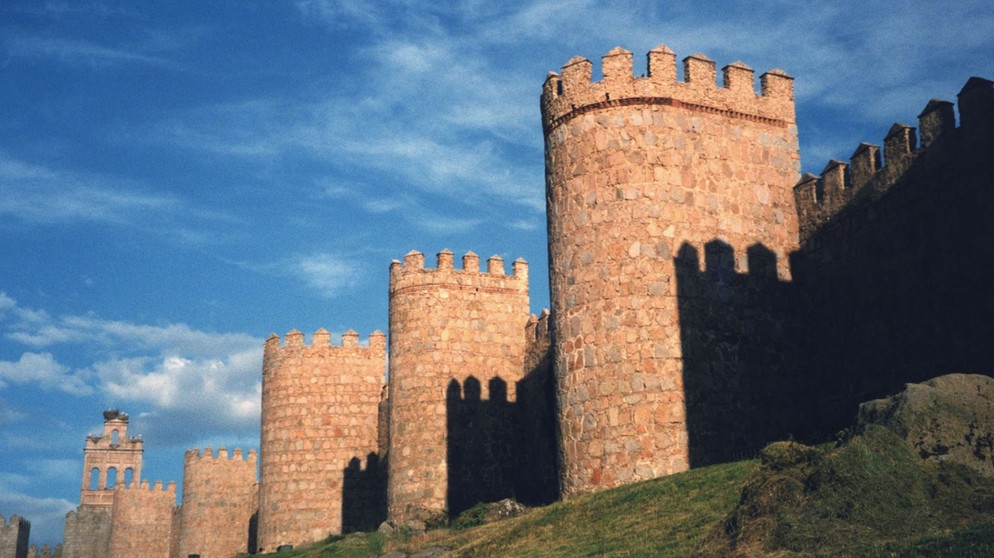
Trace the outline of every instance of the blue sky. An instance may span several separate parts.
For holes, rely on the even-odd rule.
[[[989,0],[951,3],[838,1],[816,4],[788,1],[710,2],[477,1],[422,3],[408,0],[192,1],[148,2],[4,0],[0,5],[0,515],[20,514],[32,521],[32,543],[60,541],[64,514],[78,503],[84,438],[102,428],[101,410],[115,406],[131,415],[131,432],[143,434],[146,446],[143,478],[181,481],[183,451],[197,446],[257,447],[262,340],[271,332],[356,329],[364,341],[375,328],[386,331],[388,263],[415,248],[433,257],[442,248],[530,261],[534,313],[548,305],[542,141],[538,99],[545,76],[577,54],[595,61],[617,44],[632,51],[641,74],[647,50],[664,43],[681,58],[701,51],[723,66],[740,59],[758,72],[781,67],[795,78],[803,170],[818,173],[830,157],[846,160],[861,140],[879,144],[893,121],[917,125],[917,114],[933,96],[951,101],[972,74],[994,79],[994,7]]]

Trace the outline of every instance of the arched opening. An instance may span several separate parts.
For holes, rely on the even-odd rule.
[[[90,471],[89,476],[88,483],[88,490],[99,490],[99,481],[100,471],[98,467],[93,467]]]
[[[107,471],[107,477],[106,488],[109,489],[114,488],[116,484],[117,471],[116,467],[110,467]]]
[[[114,445],[118,445],[119,443],[119,431],[116,429],[112,431],[111,436],[111,444]]]
[[[132,484],[133,476],[133,468],[129,467],[124,471],[124,484],[126,488],[131,488]]]

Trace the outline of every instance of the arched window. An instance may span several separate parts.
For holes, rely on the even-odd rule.
[[[115,487],[116,483],[117,470],[116,467],[110,467],[107,471],[107,477],[106,488],[110,489]]]
[[[93,467],[89,473],[88,486],[88,490],[99,490],[99,481],[100,471],[98,467]]]
[[[112,431],[111,438],[111,444],[114,445],[118,445],[119,443],[119,431],[116,429]]]
[[[125,471],[125,475],[124,479],[125,487],[130,488],[133,478],[133,468],[129,467]]]

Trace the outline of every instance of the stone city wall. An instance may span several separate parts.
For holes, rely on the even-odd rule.
[[[634,78],[631,53],[617,47],[602,58],[603,80],[591,83],[592,63],[577,57],[545,81],[541,102],[545,137],[551,288],[563,464],[560,473],[565,497],[685,470],[690,465],[684,391],[684,376],[674,259],[683,244],[699,247],[718,237],[743,256],[732,264],[744,271],[746,247],[760,242],[777,255],[777,276],[789,279],[787,256],[797,245],[797,223],[792,189],[800,170],[791,78],[777,70],[761,76],[762,94],[756,95],[752,69],[738,62],[723,68],[724,87],[716,86],[715,63],[699,53],[684,59],[684,81],[677,81],[675,55],[663,45],[649,52],[647,77]]]
[[[160,480],[150,487],[148,481],[142,481],[139,486],[127,488],[120,486],[114,491],[114,498],[111,533],[107,558],[170,558],[173,523],[173,513],[176,503],[176,484],[171,482],[164,488]]]

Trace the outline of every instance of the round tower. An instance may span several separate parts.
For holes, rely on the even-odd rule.
[[[342,533],[343,499],[350,496],[343,493],[345,472],[353,459],[365,460],[377,451],[378,406],[386,368],[386,342],[384,333],[375,330],[370,336],[368,346],[360,346],[358,334],[352,330],[343,334],[341,346],[331,346],[329,333],[322,329],[314,333],[312,345],[305,345],[303,333],[295,330],[286,335],[283,347],[275,333],[266,340],[263,364],[258,541],[259,551],[272,551],[283,545],[298,545],[324,539],[328,533]]]
[[[469,251],[462,259],[462,269],[453,269],[453,253],[445,250],[438,254],[437,269],[424,269],[424,255],[414,250],[406,255],[403,263],[394,261],[390,269],[389,308],[390,334],[390,446],[388,488],[388,515],[393,520],[426,519],[447,509],[453,511],[448,501],[454,479],[449,479],[449,463],[462,449],[450,445],[457,440],[494,441],[488,426],[477,424],[474,432],[465,432],[465,427],[454,433],[450,407],[456,399],[461,402],[464,385],[476,411],[496,396],[504,402],[514,402],[516,382],[524,375],[525,329],[529,319],[527,262],[520,259],[513,263],[513,275],[505,275],[504,261],[495,255],[488,260],[486,271],[480,272],[479,257]],[[498,473],[478,484],[504,482]]]
[[[186,451],[184,462],[182,505],[180,509],[179,542],[179,556],[197,555],[203,558],[222,558],[254,552],[254,541],[250,541],[249,526],[257,508],[257,485],[256,481],[257,455],[255,450],[249,450],[245,460],[242,450],[236,448],[230,458],[226,448],[221,447],[215,457],[212,447],[206,447],[202,454],[196,449]]]
[[[715,240],[743,255],[733,259],[735,270],[744,273],[746,248],[760,244],[775,254],[778,278],[788,279],[787,254],[797,246],[797,224],[792,191],[800,172],[791,78],[776,70],[761,76],[761,94],[756,94],[752,69],[738,62],[724,68],[723,86],[718,88],[714,62],[699,53],[684,59],[684,82],[677,81],[675,54],[662,45],[648,53],[648,76],[634,78],[631,53],[617,47],[602,58],[603,80],[592,84],[592,62],[576,57],[546,79],[541,100],[545,144],[550,283],[561,433],[561,481],[565,497],[680,471],[690,467],[676,270],[678,257],[693,254]]]

